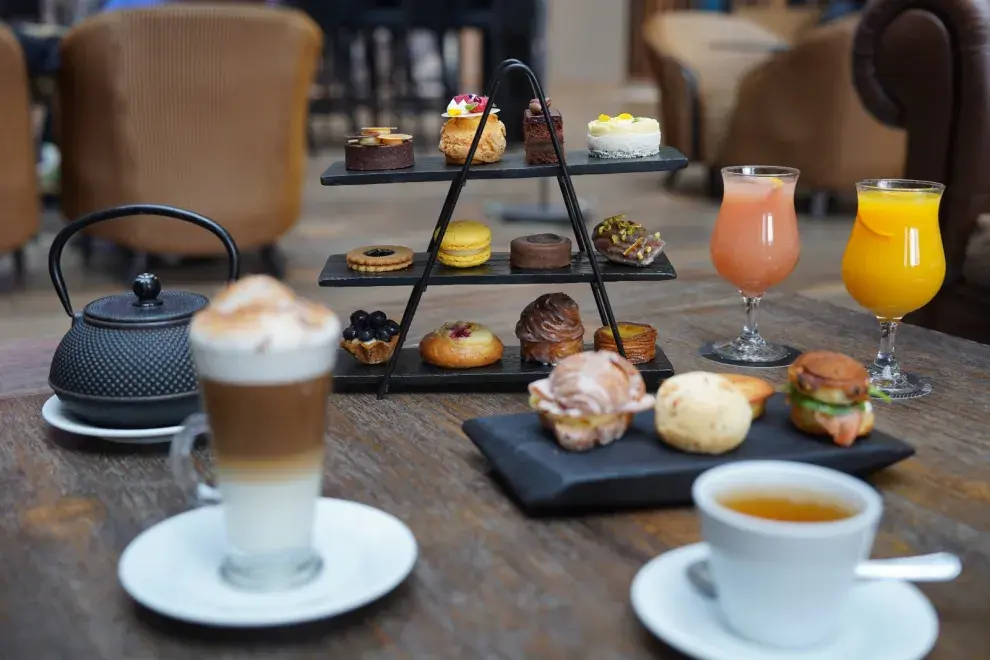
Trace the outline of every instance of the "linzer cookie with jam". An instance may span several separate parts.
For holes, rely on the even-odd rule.
[[[412,265],[414,252],[407,247],[394,245],[373,245],[355,248],[346,253],[345,258],[347,264],[350,269],[361,272],[377,273],[401,270]]]
[[[524,113],[523,126],[526,164],[553,164],[558,162],[544,114],[544,109],[539,99],[533,99]],[[558,109],[552,107],[551,99],[547,97],[546,102],[552,125],[558,141],[563,151],[564,145],[564,137],[562,121],[562,117]]]
[[[352,171],[381,171],[403,169],[414,166],[413,143],[413,136],[408,134],[393,133],[394,127],[366,127],[361,129],[361,135],[349,137],[345,147],[345,169]]]
[[[594,228],[592,237],[596,250],[612,262],[623,265],[645,267],[651,265],[661,253],[664,243],[658,232],[650,232],[640,224],[627,220],[625,214],[608,217]]]

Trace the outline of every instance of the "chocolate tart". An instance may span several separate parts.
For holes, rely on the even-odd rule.
[[[353,171],[383,171],[409,168],[414,166],[413,139],[411,135],[392,133],[390,128],[371,127],[373,128],[362,128],[361,135],[349,138],[345,147],[345,169]]]
[[[641,364],[651,362],[656,357],[656,342],[658,335],[657,330],[651,326],[644,324],[619,321],[617,325],[627,359],[634,364]],[[594,337],[594,347],[596,351],[602,351],[619,352],[610,327],[604,326],[595,331]]]
[[[545,270],[570,267],[572,256],[570,239],[551,233],[544,233],[514,238],[510,243],[510,263],[513,267],[532,270]]]

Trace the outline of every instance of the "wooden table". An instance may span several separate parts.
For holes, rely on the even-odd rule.
[[[524,517],[487,477],[485,461],[458,429],[466,417],[526,410],[524,395],[394,395],[380,403],[370,395],[332,396],[325,494],[365,502],[397,515],[413,529],[422,551],[413,575],[396,592],[362,611],[330,621],[274,631],[219,631],[175,623],[133,605],[117,584],[116,565],[120,552],[140,531],[183,509],[183,497],[173,484],[160,450],[128,451],[47,433],[39,416],[51,343],[0,346],[0,393],[14,393],[0,400],[0,557],[0,647],[9,658],[310,658],[670,658],[679,656],[643,630],[628,606],[630,580],[644,562],[666,549],[699,540],[698,521],[690,508],[539,521]],[[887,507],[874,553],[879,557],[947,550],[962,555],[965,568],[957,582],[922,587],[940,613],[942,632],[933,658],[972,659],[990,647],[990,458],[986,418],[990,372],[990,347],[907,326],[900,343],[905,364],[934,378],[932,396],[880,408],[878,427],[915,445],[918,455],[876,476]],[[770,337],[807,349],[828,347],[865,358],[874,350],[875,322],[868,316],[800,297],[770,298],[762,326]],[[625,296],[617,306],[617,315],[651,321],[660,329],[662,345],[678,371],[713,368],[695,354],[703,341],[730,336],[739,330],[742,309],[718,304],[674,314],[645,310],[640,299]],[[784,370],[764,372],[779,381]]]

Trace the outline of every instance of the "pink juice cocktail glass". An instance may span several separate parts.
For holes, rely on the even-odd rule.
[[[741,334],[734,340],[713,345],[712,349],[716,356],[729,360],[751,363],[778,362],[789,355],[787,347],[767,342],[759,333],[757,310],[766,290],[786,279],[796,267],[800,254],[800,245],[794,205],[795,188],[800,172],[794,168],[763,166],[736,166],[723,168],[724,195],[710,242],[711,259],[719,275],[738,288],[745,302],[746,321]]]

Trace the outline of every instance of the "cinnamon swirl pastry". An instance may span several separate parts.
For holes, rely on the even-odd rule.
[[[564,293],[543,294],[524,308],[517,323],[515,332],[520,341],[522,360],[536,362],[548,365],[555,365],[568,356],[581,352],[583,348],[584,327],[581,321],[578,304]]]

